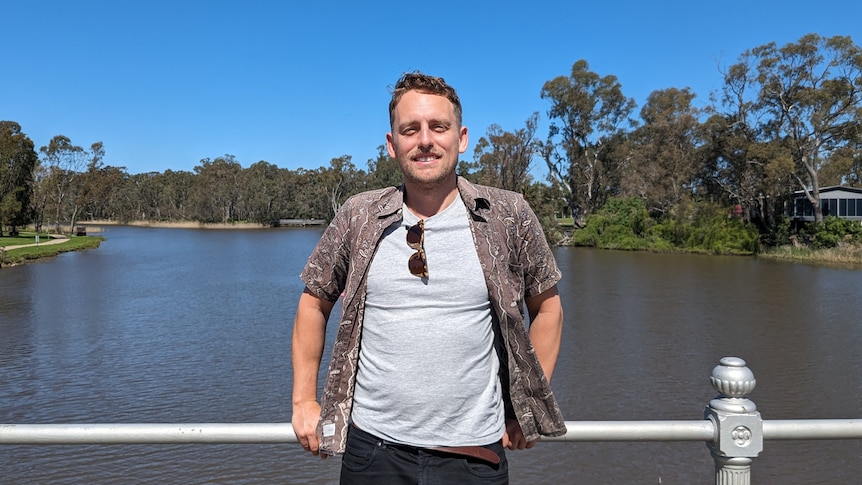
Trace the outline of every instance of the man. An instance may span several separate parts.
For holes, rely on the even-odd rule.
[[[561,276],[535,215],[519,194],[472,184],[455,174],[458,156],[468,148],[468,135],[457,94],[442,78],[407,72],[395,85],[389,107],[391,132],[386,135],[387,151],[398,161],[404,177],[404,185],[362,193],[349,199],[328,226],[301,275],[306,287],[299,300],[292,338],[294,376],[292,425],[303,448],[321,456],[343,453],[340,483],[508,483],[508,469],[504,449],[530,448],[541,435],[556,436],[566,432],[565,424],[549,385],[559,351],[563,317],[556,285]],[[318,403],[317,378],[324,346],[326,322],[336,301],[343,294],[342,311],[323,397]],[[529,331],[522,316],[525,303],[530,317]]]

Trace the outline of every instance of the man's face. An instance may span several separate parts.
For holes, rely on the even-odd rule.
[[[387,148],[390,156],[398,160],[406,182],[415,184],[426,188],[435,188],[453,180],[459,153],[464,153],[468,144],[467,128],[458,124],[452,103],[444,96],[424,93],[417,91],[408,91],[401,98],[394,110],[392,132],[387,134]]]

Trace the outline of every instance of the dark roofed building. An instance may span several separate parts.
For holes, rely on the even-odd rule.
[[[833,186],[820,189],[820,207],[823,217],[833,216],[862,222],[862,188],[857,188],[838,186]],[[790,219],[795,222],[815,221],[813,206],[803,191],[796,191],[793,195],[793,204],[791,208]]]

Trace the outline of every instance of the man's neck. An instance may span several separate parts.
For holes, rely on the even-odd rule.
[[[456,178],[452,177],[452,182],[444,185],[431,188],[409,183],[405,180],[405,203],[408,209],[415,215],[421,219],[426,219],[435,215],[449,206],[458,196]]]

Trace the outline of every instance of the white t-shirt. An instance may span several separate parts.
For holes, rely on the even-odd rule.
[[[488,291],[472,237],[466,209],[459,196],[449,207],[424,221],[424,244],[429,276],[422,278],[412,275],[408,268],[408,260],[415,251],[406,242],[407,229],[418,222],[418,218],[403,207],[403,220],[387,229],[370,266],[354,402],[351,419],[361,429],[390,441],[420,447],[485,445],[499,440],[506,428],[499,373],[500,368]]]

